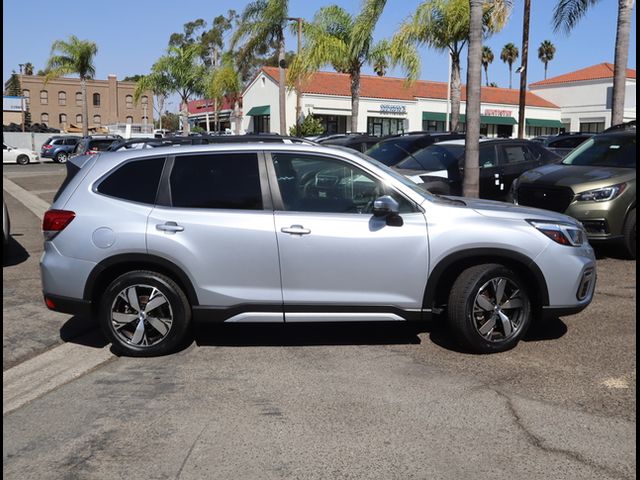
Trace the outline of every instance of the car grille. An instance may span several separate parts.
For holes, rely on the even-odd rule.
[[[570,204],[574,196],[573,191],[567,187],[552,187],[533,185],[522,185],[517,188],[517,197],[519,205],[528,206],[559,212],[564,212]]]

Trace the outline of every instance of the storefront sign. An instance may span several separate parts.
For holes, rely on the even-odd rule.
[[[397,105],[381,104],[380,107],[380,113],[406,115],[406,106],[402,105]]]
[[[490,109],[485,109],[483,115],[489,116],[508,117],[512,117],[512,110]]]
[[[23,97],[11,96],[3,96],[3,111],[23,111]]]

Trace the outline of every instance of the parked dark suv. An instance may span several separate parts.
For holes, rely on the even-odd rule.
[[[361,152],[365,152],[371,148],[379,142],[381,138],[366,134],[345,134],[343,135],[333,135],[329,137],[316,139],[316,142],[322,145],[329,146],[333,145],[346,147]]]
[[[590,133],[579,133],[575,134],[562,134],[548,140],[544,146],[555,153],[563,157],[570,153],[570,152],[594,135]]]
[[[97,136],[82,137],[76,146],[71,156],[90,154],[94,154],[103,151],[107,151],[112,144],[117,141],[122,140],[122,137],[118,135],[103,135]]]
[[[507,200],[512,182],[525,171],[544,165],[558,162],[562,158],[533,141],[514,139],[481,139],[479,160],[480,174],[479,182],[480,198],[499,200]],[[464,170],[465,139],[438,142],[417,152],[393,167],[397,171],[432,193],[444,195],[461,196]]]
[[[49,158],[58,163],[65,163],[74,150],[81,138],[77,136],[53,136],[46,140],[42,146],[40,154],[41,158]]]
[[[384,138],[365,153],[369,156],[388,166],[395,165],[411,155],[413,153],[437,142],[447,140],[464,139],[466,134],[462,133],[432,132],[409,132],[409,133],[390,136]]]

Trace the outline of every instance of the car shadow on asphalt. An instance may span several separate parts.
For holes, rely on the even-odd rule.
[[[89,347],[100,349],[106,346],[108,342],[100,330],[97,321],[92,318],[84,316],[73,316],[66,322],[62,326],[59,331],[61,340],[67,343],[72,343]]]
[[[614,259],[623,260],[632,260],[624,254],[621,246],[612,244],[603,244],[601,245],[592,245],[595,255],[598,260],[610,258]]]
[[[24,262],[29,258],[29,254],[25,248],[15,239],[13,235],[9,237],[9,241],[5,251],[3,253],[3,267],[12,266],[18,265]]]

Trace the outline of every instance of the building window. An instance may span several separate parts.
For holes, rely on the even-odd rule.
[[[76,116],[76,123],[78,124],[82,124],[82,116],[83,115],[79,114],[77,115]]]
[[[262,115],[253,117],[254,121],[254,133],[270,133],[270,115]]]
[[[25,102],[27,106],[30,104],[30,92],[28,89],[24,89],[22,92],[23,97],[25,98]]]
[[[67,117],[66,114],[60,114],[59,117],[59,121],[60,125],[66,125],[67,121]]]
[[[42,113],[41,116],[41,123],[47,124],[48,125],[49,120],[49,116],[48,113]]]
[[[133,117],[131,116],[127,116],[126,119],[126,123],[128,124],[132,124],[133,122]]]
[[[48,92],[45,90],[41,90],[40,93],[40,102],[43,106],[44,105],[48,104]]]
[[[319,119],[324,129],[324,134],[341,134],[347,132],[347,116],[329,115],[315,115],[314,113],[314,118]]]
[[[605,122],[580,122],[580,132],[587,133],[600,133],[604,130]]]
[[[60,106],[66,106],[66,92],[62,91],[59,91],[58,94],[58,102]]]
[[[445,122],[441,121],[431,120],[423,120],[422,125],[422,129],[423,131],[434,132],[444,132],[445,130]]]
[[[93,96],[93,106],[95,107],[99,107],[100,105],[100,94],[98,93],[94,93]]]
[[[76,106],[82,106],[83,104],[83,99],[82,92],[76,92],[75,96],[76,98]]]
[[[133,107],[133,98],[131,95],[127,95],[125,98],[126,106],[127,109],[132,109]]]
[[[400,118],[369,117],[368,117],[367,122],[367,133],[377,136],[383,136],[392,134],[403,133],[404,131],[404,119]]]
[[[141,99],[141,104],[144,105],[148,105],[148,97],[146,96],[142,96]]]
[[[94,115],[93,117],[93,121],[94,125],[99,126],[101,125],[101,116],[99,115]]]

